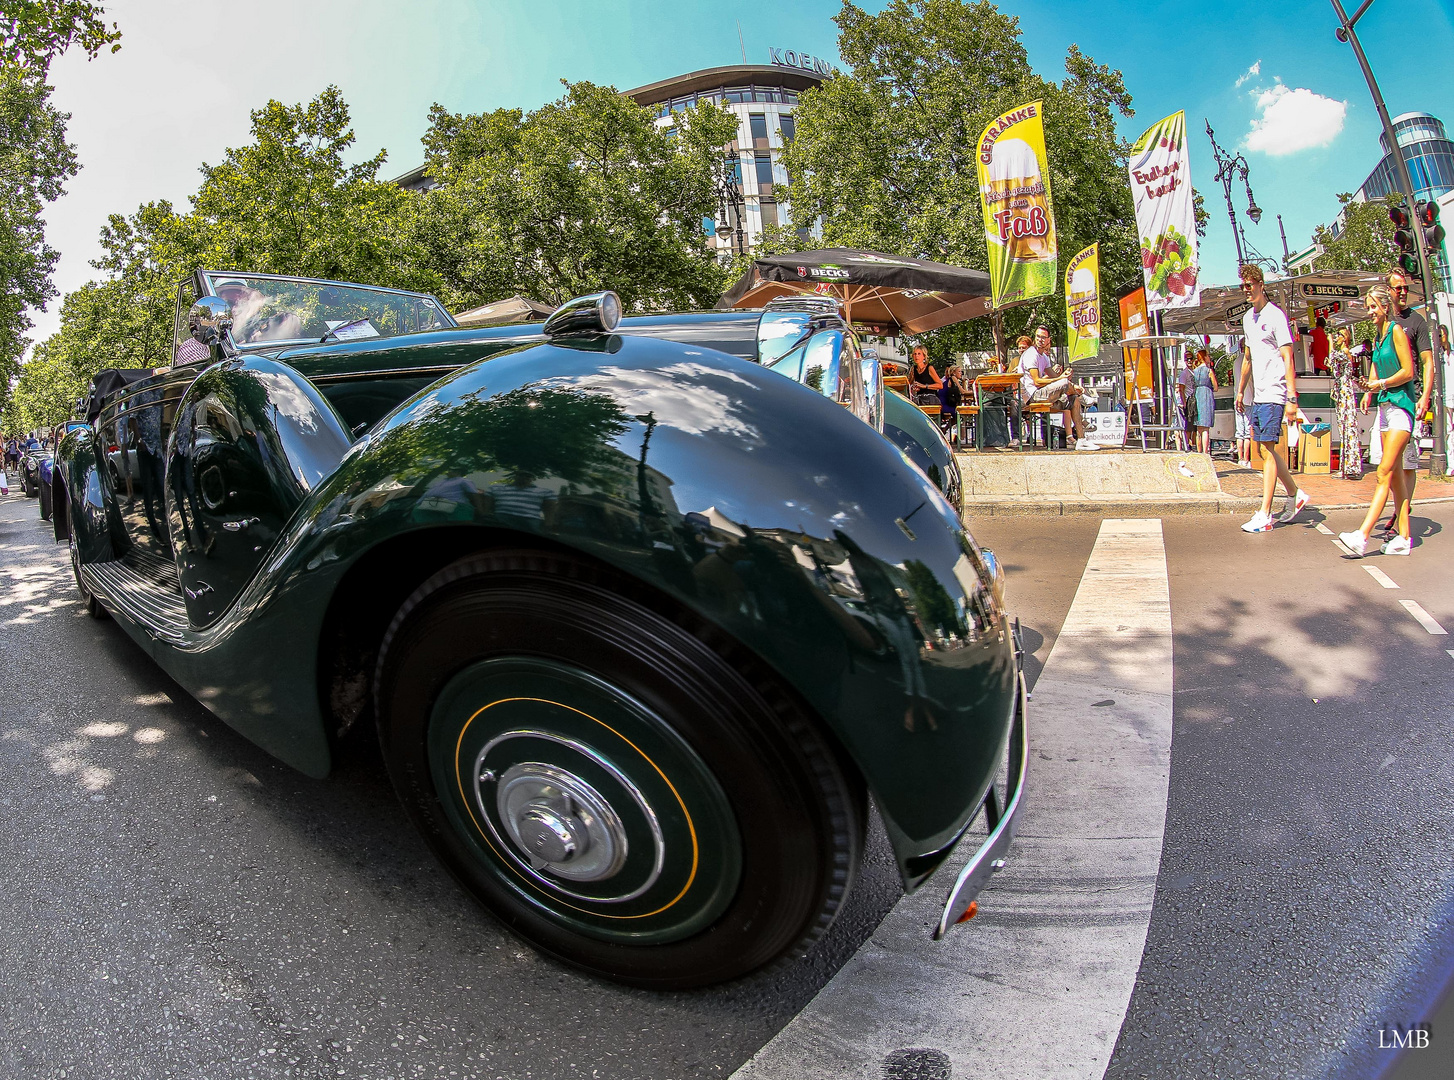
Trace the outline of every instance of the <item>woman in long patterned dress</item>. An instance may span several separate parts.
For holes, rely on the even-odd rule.
[[[1351,347],[1351,328],[1345,327],[1335,332],[1332,352],[1328,359],[1333,374],[1332,395],[1339,426],[1341,475],[1346,479],[1360,480],[1363,470],[1359,426],[1358,393],[1362,382],[1358,361],[1353,357]]]

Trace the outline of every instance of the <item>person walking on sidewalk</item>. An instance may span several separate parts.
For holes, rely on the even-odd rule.
[[[1368,383],[1370,392],[1377,395],[1383,453],[1378,468],[1378,481],[1371,504],[1360,530],[1341,533],[1337,539],[1354,554],[1361,557],[1379,518],[1392,495],[1397,534],[1382,545],[1382,554],[1407,556],[1411,549],[1408,496],[1403,465],[1405,445],[1413,434],[1415,402],[1413,390],[1414,360],[1410,342],[1402,327],[1394,319],[1395,312],[1393,295],[1387,286],[1377,285],[1368,292],[1367,305],[1376,327],[1378,336]]]
[[[1245,532],[1268,532],[1277,524],[1291,523],[1311,502],[1307,492],[1298,488],[1277,448],[1284,421],[1294,424],[1298,411],[1291,329],[1285,313],[1266,295],[1262,270],[1254,264],[1244,264],[1239,271],[1244,293],[1251,306],[1243,317],[1245,359],[1237,389],[1237,409],[1245,409],[1241,395],[1249,377],[1253,388],[1251,431],[1263,454],[1263,500],[1259,511],[1241,527]],[[1283,512],[1275,519],[1271,513],[1273,497],[1279,479],[1288,495]]]
[[[1357,361],[1352,352],[1352,334],[1350,328],[1344,327],[1334,332],[1330,362],[1333,379],[1333,400],[1338,421],[1340,445],[1340,472],[1344,479],[1359,480],[1362,475],[1361,437],[1359,427],[1358,390],[1362,388],[1362,379]]]
[[[1431,338],[1427,323],[1422,315],[1408,306],[1410,277],[1396,270],[1388,275],[1388,288],[1394,303],[1391,320],[1402,328],[1409,343],[1414,362],[1414,377],[1408,388],[1415,401],[1413,430],[1405,447],[1403,462],[1404,481],[1410,514],[1412,510],[1420,453],[1418,434],[1420,422],[1428,412],[1433,384],[1433,368]],[[1392,517],[1383,527],[1386,539],[1397,533],[1397,523]]]

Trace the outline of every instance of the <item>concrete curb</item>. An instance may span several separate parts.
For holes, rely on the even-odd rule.
[[[1209,495],[1164,495],[1091,497],[1093,496],[1043,498],[1034,496],[1008,497],[965,497],[963,516],[1062,516],[1076,514],[1090,514],[1110,517],[1127,515],[1138,516],[1170,516],[1220,514],[1248,514],[1256,512],[1261,504],[1261,498]],[[1369,503],[1314,504],[1310,509],[1328,511],[1367,509]],[[1416,500],[1415,506],[1454,503],[1454,496]]]
[[[1140,496],[1115,495],[1041,498],[1032,496],[1012,497],[971,497],[964,499],[964,516],[1056,516],[1087,514],[1109,517],[1124,516],[1170,516],[1254,512],[1260,505],[1260,499],[1246,499],[1208,494],[1177,496],[1168,494]]]

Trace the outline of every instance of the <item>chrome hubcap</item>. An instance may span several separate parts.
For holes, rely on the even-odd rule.
[[[500,777],[496,798],[497,813],[515,846],[526,856],[534,870],[545,870],[554,876],[580,882],[605,880],[619,871],[625,860],[629,847],[622,822],[606,800],[581,777],[547,764],[531,762],[514,765]]]
[[[562,894],[601,903],[619,903],[640,897],[659,879],[665,860],[663,836],[656,814],[638,787],[606,758],[585,744],[553,733],[525,729],[501,733],[482,747],[475,760],[475,797],[483,819],[500,844],[500,850],[534,879]],[[643,854],[654,864],[648,876],[635,887],[616,895],[599,896],[599,885],[589,895],[573,892],[569,885],[604,882],[618,874],[626,864],[629,851],[627,832],[619,813],[599,790],[584,778],[559,765],[535,761],[516,762],[497,776],[487,763],[487,757],[514,738],[555,743],[606,771],[630,800],[637,815],[644,816],[651,833],[651,850],[636,855],[638,865]]]

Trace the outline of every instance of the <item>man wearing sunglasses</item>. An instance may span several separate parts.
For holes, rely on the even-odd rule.
[[[1433,381],[1433,364],[1431,338],[1427,323],[1423,316],[1408,305],[1411,278],[1396,269],[1388,277],[1388,284],[1394,300],[1393,321],[1403,328],[1415,357],[1413,394],[1417,402],[1414,418],[1415,428],[1405,448],[1403,468],[1411,513],[1420,452],[1417,435],[1418,424],[1428,412]],[[1384,531],[1390,535],[1396,532],[1396,522],[1391,518]],[[1369,408],[1371,395],[1365,395],[1363,409]],[[1372,438],[1379,438],[1376,431]]]
[[[1235,407],[1239,412],[1248,408],[1241,399],[1249,377],[1253,388],[1251,424],[1252,436],[1263,453],[1264,490],[1261,508],[1240,528],[1249,533],[1270,532],[1275,525],[1291,523],[1311,502],[1307,492],[1298,488],[1277,448],[1284,423],[1295,423],[1298,411],[1291,329],[1285,313],[1266,295],[1263,273],[1255,264],[1244,264],[1239,270],[1244,295],[1251,305],[1243,317],[1245,363],[1239,376]],[[1288,495],[1283,512],[1274,519],[1270,509],[1279,479]]]

